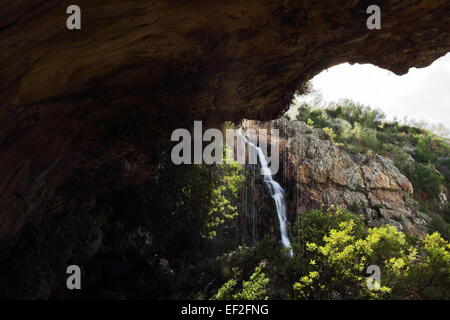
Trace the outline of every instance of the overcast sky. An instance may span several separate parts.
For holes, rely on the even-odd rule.
[[[369,64],[359,65],[342,64],[331,68],[321,73],[312,80],[314,88],[320,92],[326,102],[336,101],[342,98],[348,98],[373,107],[382,109],[390,119],[395,116],[402,118],[406,115],[419,120],[423,119],[433,123],[441,123],[450,129],[450,52],[446,56],[442,57],[426,68],[419,69],[413,68],[405,76],[398,76],[387,70]]]

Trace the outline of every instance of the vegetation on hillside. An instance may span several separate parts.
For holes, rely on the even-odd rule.
[[[211,298],[218,299],[296,299],[435,299],[450,298],[450,244],[437,233],[429,234],[422,240],[411,237],[391,226],[367,228],[357,215],[341,208],[330,208],[326,210],[312,210],[300,215],[294,223],[293,245],[294,257],[289,257],[283,249],[274,241],[267,239],[252,248],[241,247],[220,259],[224,268],[230,267],[235,270]],[[371,280],[368,266],[376,266],[380,268],[380,283]]]
[[[253,246],[242,246],[242,227],[237,224],[237,214],[241,211],[240,184],[244,182],[243,172],[237,164],[213,166],[200,165],[162,168],[161,176],[165,178],[152,191],[152,203],[160,203],[153,211],[161,212],[161,224],[153,231],[158,239],[166,239],[166,256],[171,262],[172,273],[157,270],[152,281],[156,278],[163,291],[156,286],[153,292],[164,292],[164,298],[217,299],[246,300],[263,299],[450,299],[450,245],[448,241],[448,226],[443,219],[449,216],[448,207],[444,208],[439,197],[449,183],[449,146],[446,140],[422,129],[384,121],[382,112],[348,101],[325,108],[315,108],[304,105],[299,107],[298,119],[321,131],[324,136],[352,152],[361,152],[370,157],[377,153],[392,157],[399,168],[414,184],[417,207],[429,216],[429,234],[422,240],[388,225],[369,229],[356,212],[333,207],[309,211],[297,216],[289,227],[294,256],[290,257],[275,238],[266,238]],[[371,282],[368,266],[377,266],[380,270],[380,283]]]
[[[297,108],[296,120],[302,121],[315,128],[321,129],[326,137],[349,151],[362,153],[369,157],[377,154],[392,158],[395,164],[404,175],[412,182],[414,189],[414,197],[417,209],[427,214],[429,222],[430,231],[438,231],[448,240],[450,236],[450,206],[445,200],[447,194],[450,187],[450,143],[448,139],[439,136],[427,130],[393,121],[386,121],[386,116],[382,111],[365,106],[350,100],[342,100],[339,102],[317,107],[306,103],[300,104]]]
[[[16,248],[6,252],[0,269],[12,283],[0,285],[0,296],[37,298],[46,288],[43,284],[50,275],[49,269],[56,269],[70,256],[74,263],[85,265],[84,284],[86,297],[101,297],[113,293],[121,298],[262,300],[267,299],[450,299],[450,251],[449,236],[450,208],[443,205],[440,198],[450,183],[450,151],[448,141],[426,130],[393,122],[386,122],[382,112],[348,101],[322,108],[306,105],[299,106],[297,119],[308,123],[324,136],[352,152],[361,152],[370,157],[376,154],[392,157],[398,167],[414,183],[416,207],[429,217],[429,234],[421,240],[390,225],[368,229],[358,214],[334,206],[308,211],[290,218],[289,231],[294,254],[292,258],[276,239],[267,237],[253,246],[243,245],[254,242],[245,240],[246,234],[238,216],[243,212],[242,194],[246,176],[242,167],[237,164],[175,166],[168,160],[160,165],[155,179],[145,185],[117,191],[98,197],[94,211],[72,212],[48,219],[45,230],[30,225]],[[92,260],[83,260],[93,252],[92,242],[102,238],[101,248]],[[380,271],[380,284],[370,279],[369,266],[377,266]],[[83,235],[83,243],[74,243],[75,235]]]

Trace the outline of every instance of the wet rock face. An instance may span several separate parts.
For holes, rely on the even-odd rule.
[[[72,3],[68,1],[44,0],[0,1],[0,178],[0,240],[14,238],[27,222],[63,212],[94,208],[97,195],[129,185],[138,184],[150,176],[171,128],[184,126],[192,120],[200,119],[212,122],[247,118],[265,120],[277,118],[288,106],[295,91],[301,89],[304,82],[326,68],[344,62],[372,63],[400,74],[412,67],[424,67],[450,50],[448,23],[450,4],[447,0],[377,1],[382,10],[382,30],[366,29],[368,1],[256,1],[145,1],[81,0],[76,2],[82,9],[82,30],[71,31],[66,28],[66,8]],[[346,177],[336,172],[336,184]]]
[[[281,169],[277,177],[287,189],[289,213],[300,214],[309,209],[332,205],[341,206],[362,215],[369,226],[379,226],[385,224],[392,224],[404,231],[421,235],[424,231],[425,220],[419,218],[416,211],[408,199],[413,192],[413,187],[407,178],[401,174],[390,159],[376,155],[372,159],[360,154],[352,154],[335,145],[324,137],[320,130],[311,128],[302,122],[282,120],[277,120],[257,125],[259,127],[279,129],[280,137],[280,161]]]

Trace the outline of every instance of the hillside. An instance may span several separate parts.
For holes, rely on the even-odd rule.
[[[419,128],[394,122],[385,121],[385,115],[380,111],[348,100],[344,100],[338,103],[333,103],[326,107],[316,107],[305,104],[298,106],[296,119],[305,122],[312,128],[320,129],[324,135],[336,145],[341,147],[350,152],[362,153],[369,158],[380,156],[392,159],[396,167],[411,181],[414,190],[412,202],[423,218],[428,221],[429,231],[439,231],[444,237],[449,238],[450,206],[448,201],[450,182],[450,144],[448,139],[440,137],[429,131]]]

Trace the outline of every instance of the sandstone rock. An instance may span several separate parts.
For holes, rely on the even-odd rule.
[[[421,235],[425,232],[425,221],[418,219],[416,210],[407,200],[407,196],[413,192],[412,186],[408,179],[397,169],[391,159],[376,155],[371,159],[359,154],[350,153],[328,141],[323,139],[316,133],[309,133],[307,125],[298,121],[276,120],[269,122],[250,122],[248,126],[254,128],[272,128],[279,129],[280,135],[280,153],[284,155],[281,162],[281,170],[277,177],[278,181],[283,181],[288,195],[288,205],[290,214],[300,214],[306,210],[331,205],[343,207],[362,215],[369,226],[379,226],[387,223],[395,226],[402,230]]]

